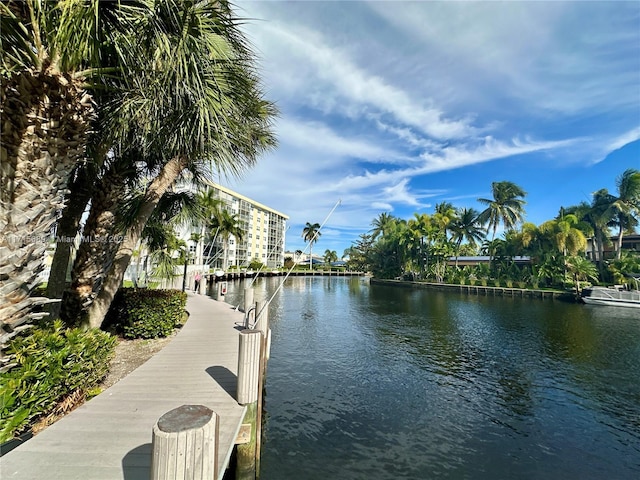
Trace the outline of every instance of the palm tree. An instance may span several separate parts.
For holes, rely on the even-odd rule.
[[[479,198],[478,202],[488,206],[479,216],[479,221],[483,224],[487,224],[487,234],[492,229],[492,235],[491,240],[495,239],[497,227],[502,223],[507,230],[513,229],[517,223],[521,222],[524,216],[524,208],[526,192],[517,185],[511,182],[506,181],[492,182],[492,199],[483,198]]]
[[[640,171],[633,169],[627,169],[616,179],[617,195],[613,205],[616,211],[616,222],[619,229],[618,233],[616,259],[621,259],[622,241],[624,231],[631,231],[637,226],[638,222],[636,217],[640,212]]]
[[[444,233],[445,237],[448,237],[448,229],[451,224],[455,219],[458,213],[452,203],[446,202],[442,202],[437,204],[436,203],[434,215],[432,216],[434,222]]]
[[[577,216],[573,214],[565,214],[561,211],[561,216],[557,219],[551,220],[546,222],[540,226],[540,232],[549,235],[553,244],[563,256],[574,256],[584,251],[587,244],[586,238],[582,231],[575,226],[579,223]]]
[[[307,222],[302,232],[302,237],[304,241],[309,243],[309,269],[312,270],[312,250],[313,244],[317,241],[321,234],[320,230],[321,226],[319,223],[313,223]]]
[[[329,264],[338,260],[338,256],[336,251],[334,251],[327,249],[324,253],[323,259],[324,259],[325,264],[329,265]]]
[[[431,245],[431,241],[434,239],[437,228],[429,215],[424,213],[420,214],[414,212],[414,218],[410,220],[412,229],[415,230],[419,237],[418,260],[420,271],[420,277],[422,278],[426,270],[428,270],[429,252]]]
[[[215,218],[211,224],[211,229],[216,229],[219,235],[221,236],[223,245],[223,270],[225,270],[229,267],[228,262],[228,247],[231,235],[233,236],[237,242],[241,242],[243,237],[243,231],[238,221],[237,215],[231,214],[226,210],[222,210],[219,218]]]
[[[611,261],[608,268],[612,275],[615,283],[626,283],[631,274],[640,272],[640,253],[628,250],[625,250],[622,254],[620,259],[616,259]]]
[[[7,271],[10,281],[1,281],[0,318],[3,334],[0,347],[28,323],[35,300],[29,298],[30,288],[42,267],[46,242],[30,242],[27,238],[45,238],[55,221],[57,211],[61,208],[70,173],[76,164],[85,159],[88,135],[95,112],[89,88],[95,85],[103,85],[118,73],[119,53],[126,51],[126,32],[133,32],[132,14],[140,9],[139,5],[89,0],[82,2],[53,2],[42,0],[25,1],[5,1],[0,4],[0,37],[2,56],[0,71],[0,100],[3,123],[0,142],[3,148],[0,166],[0,228],[9,240],[1,243],[0,269]]]
[[[610,194],[607,189],[601,189],[593,193],[592,201],[583,218],[593,229],[595,242],[593,248],[595,247],[594,258],[597,258],[598,268],[601,276],[604,270],[604,247],[605,241],[608,241],[608,229],[615,217],[616,211],[614,205],[616,197]]]
[[[373,229],[370,232],[374,241],[377,237],[383,236],[389,232],[394,221],[396,220],[394,216],[385,212],[381,212],[372,222]]]
[[[200,256],[203,259],[198,263],[203,263],[204,261],[205,239],[208,238],[206,229],[211,227],[212,222],[220,223],[222,212],[222,200],[215,196],[213,189],[207,188],[198,193],[197,197],[198,205],[201,211],[199,216],[195,218],[195,226],[200,229],[200,233],[197,250],[201,251]]]
[[[595,264],[583,256],[574,255],[566,259],[566,269],[573,275],[576,294],[578,298],[580,294],[579,284],[580,280],[589,280],[598,281],[598,273]]]
[[[110,106],[105,125],[111,132],[122,156],[138,167],[144,162],[139,183],[145,194],[136,215],[131,217],[115,254],[106,262],[109,266],[98,291],[90,293],[94,299],[89,307],[86,321],[91,326],[99,326],[117,290],[145,224],[164,193],[188,172],[193,180],[202,178],[208,170],[217,170],[220,174],[237,175],[256,162],[258,155],[275,144],[270,122],[276,111],[271,103],[263,99],[255,68],[255,61],[228,2],[183,2],[175,0],[143,0],[152,7],[147,15],[138,19],[138,33],[136,45],[141,48],[140,54],[128,61],[139,65],[134,87]],[[104,183],[116,189],[124,189],[116,182]],[[96,204],[95,208],[104,209],[105,205]]]
[[[155,232],[157,236],[151,241],[147,243],[152,261],[153,266],[152,277],[161,280],[172,280],[179,275],[176,270],[181,265],[186,264],[188,254],[186,242],[178,238],[172,226],[167,224],[161,224]]]
[[[453,220],[450,226],[451,234],[451,240],[456,244],[456,267],[458,262],[458,252],[464,239],[470,244],[475,246],[476,244],[481,242],[484,237],[484,231],[478,219],[479,213],[478,211],[472,208],[463,208],[458,211],[456,216]]]

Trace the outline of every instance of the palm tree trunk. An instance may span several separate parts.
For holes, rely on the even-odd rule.
[[[173,185],[187,164],[186,159],[177,157],[167,162],[158,175],[151,183],[147,189],[145,197],[131,226],[127,231],[115,255],[114,260],[109,269],[101,289],[90,306],[87,318],[83,323],[83,327],[99,328],[102,324],[115,295],[123,280],[126,269],[130,262],[134,249],[141,237],[144,227],[163,194]]]
[[[601,280],[602,278],[603,269],[604,263],[604,243],[603,234],[602,230],[598,229],[596,233],[597,244],[598,248],[598,267]]]
[[[0,285],[0,371],[11,369],[11,356],[4,353],[7,342],[21,330],[28,328],[29,321],[42,315],[33,312],[33,308],[45,301],[30,296],[42,268],[50,230],[56,219],[56,211],[63,207],[65,189],[71,169],[84,156],[88,128],[93,116],[92,100],[73,79],[46,72],[22,71],[9,78],[3,78],[0,84],[0,113],[2,117],[0,167],[0,269],[3,273]]]
[[[80,221],[91,196],[91,188],[95,174],[94,164],[90,163],[80,168],[76,177],[69,186],[70,191],[66,198],[66,204],[56,230],[56,247],[47,284],[46,296],[51,299],[57,299],[61,300],[66,286],[66,280],[70,267],[70,261],[74,240],[79,230]],[[59,315],[61,306],[60,302],[52,302],[48,309],[51,317],[56,319]]]
[[[91,209],[83,233],[83,240],[80,245],[72,270],[71,286],[64,292],[60,311],[61,317],[68,326],[76,326],[83,323],[89,307],[101,285],[106,273],[118,247],[116,235],[116,213],[124,190],[125,178],[120,172],[117,165],[113,165],[103,176],[96,187],[91,200]]]
[[[620,260],[621,258],[622,244],[624,230],[622,225],[621,224],[619,231],[617,242],[617,244],[616,259]]]

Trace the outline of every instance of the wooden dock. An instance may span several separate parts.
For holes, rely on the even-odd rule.
[[[190,317],[180,332],[163,350],[122,380],[0,459],[0,479],[5,480],[146,480],[150,479],[152,430],[156,421],[165,413],[182,405],[195,404],[207,406],[219,415],[218,480],[223,478],[246,408],[237,404],[236,398],[239,331],[236,327],[242,323],[244,315],[223,302],[218,302],[205,296],[189,294],[187,305]]]

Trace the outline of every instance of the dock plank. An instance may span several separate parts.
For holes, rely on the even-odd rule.
[[[210,408],[220,416],[218,462],[220,466],[218,478],[222,478],[246,409],[235,400],[239,326],[244,316],[226,304],[201,295],[190,294],[187,303],[190,318],[177,336],[158,353],[122,380],[0,459],[0,478],[22,480],[125,480],[148,479],[150,475],[152,427],[164,413],[185,404],[201,404]]]

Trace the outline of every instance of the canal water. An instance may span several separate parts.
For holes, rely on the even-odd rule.
[[[266,385],[267,415],[260,480],[511,479],[640,479],[640,313],[633,309],[579,305],[550,300],[476,296],[372,285],[361,278],[289,278],[270,306],[272,345]],[[282,279],[278,277],[256,281],[256,300],[270,297]],[[243,281],[229,282],[228,303],[241,304]]]

